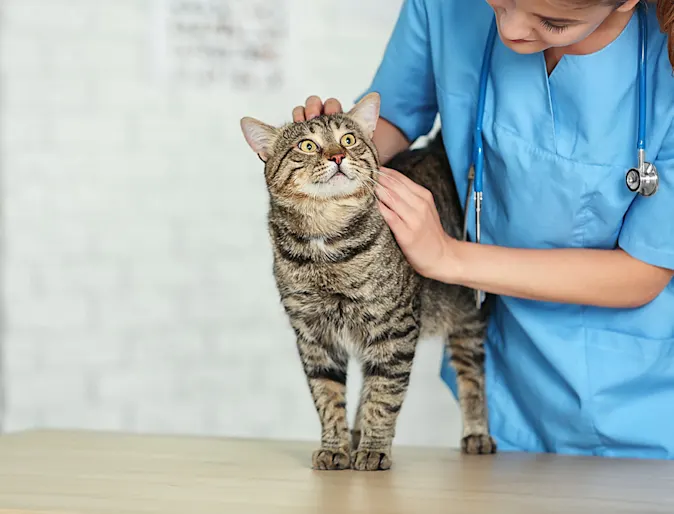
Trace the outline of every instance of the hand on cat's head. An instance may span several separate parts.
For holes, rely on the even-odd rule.
[[[373,134],[379,117],[380,103],[380,97],[378,93],[370,93],[362,98],[349,112],[343,114],[341,104],[335,99],[329,99],[323,104],[318,96],[310,96],[306,102],[306,107],[298,106],[293,111],[293,123],[304,123],[319,117],[342,115],[350,118],[358,124],[366,137],[371,138]],[[244,117],[241,121],[241,127],[245,138],[250,147],[266,162],[271,155],[274,144],[285,127],[277,128],[250,117]]]
[[[341,107],[336,100],[320,107],[320,98],[309,97],[306,112],[293,112],[294,121],[281,127],[275,127],[247,116],[241,120],[241,129],[249,146],[264,161],[268,184],[273,193],[283,194],[300,193],[314,197],[344,196],[354,194],[372,180],[379,166],[377,153],[372,138],[379,117],[380,97],[378,93],[370,93],[362,98],[352,109],[345,113],[341,112]],[[315,112],[323,112],[315,117]],[[303,119],[308,114],[310,119]]]
[[[298,106],[293,109],[292,114],[294,122],[300,122],[312,119],[322,115],[330,115],[344,112],[340,102],[333,98],[329,98],[323,103],[319,96],[311,95],[305,102],[305,106]]]

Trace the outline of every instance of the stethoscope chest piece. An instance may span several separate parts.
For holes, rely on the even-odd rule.
[[[647,197],[654,195],[657,191],[659,186],[659,179],[656,167],[653,163],[645,162],[638,168],[631,168],[626,175],[626,183],[629,190],[631,191]]]
[[[647,66],[646,62],[647,56],[647,25],[642,4],[639,9],[639,29],[641,42],[639,51],[638,76],[639,91],[638,100],[638,167],[627,170],[626,177],[626,185],[631,192],[647,197],[654,195],[658,191],[659,182],[658,173],[655,165],[646,161],[646,116],[647,86],[646,74]]]

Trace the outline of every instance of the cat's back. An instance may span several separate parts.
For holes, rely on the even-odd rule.
[[[431,191],[444,229],[452,238],[461,239],[463,230],[463,212],[442,138],[441,131],[424,146],[404,151],[394,157],[386,166],[397,170],[409,177],[413,181]],[[424,332],[428,334],[452,333],[468,325],[483,323],[483,316],[475,307],[473,291],[462,286],[430,280],[424,280],[421,293],[423,309],[423,318]]]

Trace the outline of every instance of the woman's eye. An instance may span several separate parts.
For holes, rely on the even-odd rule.
[[[309,140],[304,140],[300,142],[298,146],[300,150],[306,153],[314,153],[317,151],[318,147],[313,141]]]
[[[551,32],[560,33],[567,29],[569,25],[557,25],[550,22],[546,20],[541,20],[542,25],[549,31]]]
[[[340,142],[342,146],[347,147],[353,146],[356,142],[356,138],[353,134],[349,133],[350,134],[346,134],[341,138]]]

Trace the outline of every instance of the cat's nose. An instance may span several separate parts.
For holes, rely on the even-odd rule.
[[[345,154],[339,153],[341,154],[336,154],[329,157],[329,159],[339,165],[341,164],[341,162],[345,156],[343,155]]]

